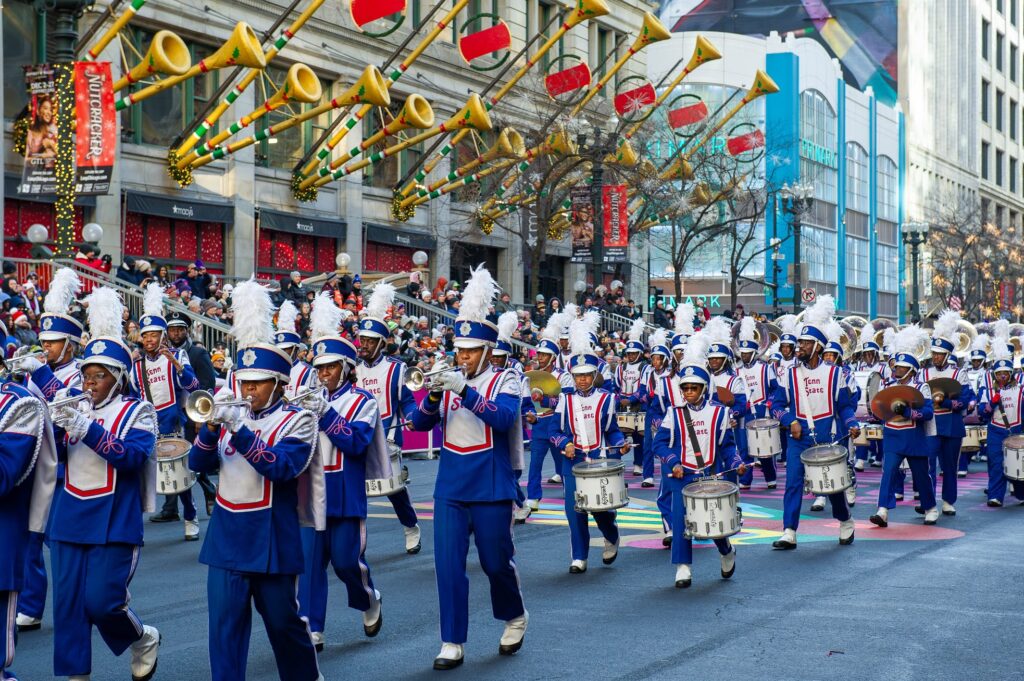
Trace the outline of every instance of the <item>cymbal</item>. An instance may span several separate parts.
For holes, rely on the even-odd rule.
[[[895,385],[879,391],[871,401],[871,412],[882,421],[907,420],[895,414],[892,408],[897,404],[902,404],[914,408],[918,408],[924,405],[924,396],[919,390],[907,385]]]
[[[962,389],[962,385],[956,380],[951,378],[941,377],[928,381],[928,385],[933,393],[941,393],[948,398],[956,398],[960,393]]]
[[[561,385],[557,378],[551,373],[543,371],[536,370],[530,371],[525,374],[529,382],[531,390],[539,390],[547,397],[557,397],[561,391]]]

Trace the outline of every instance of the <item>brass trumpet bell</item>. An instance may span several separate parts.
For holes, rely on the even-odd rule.
[[[312,69],[304,64],[296,63],[289,68],[285,83],[274,95],[265,102],[264,108],[275,109],[292,102],[315,103],[321,98],[323,90],[319,79]]]
[[[251,402],[246,399],[239,399],[217,402],[209,391],[199,390],[190,393],[185,405],[186,415],[193,421],[197,423],[221,423],[223,416],[221,410],[231,407],[243,407],[250,408]]]
[[[134,83],[157,74],[171,76],[178,76],[186,73],[192,65],[192,59],[186,44],[179,36],[168,30],[162,30],[154,34],[146,54],[140,63],[130,70],[126,75],[114,83],[113,90],[117,92]]]
[[[482,99],[478,94],[473,93],[462,108],[440,126],[442,132],[450,132],[462,129],[470,128],[480,131],[491,130],[493,125]]]
[[[585,21],[610,14],[610,9],[604,0],[577,0],[576,7],[565,20],[566,25],[570,28],[574,27]]]

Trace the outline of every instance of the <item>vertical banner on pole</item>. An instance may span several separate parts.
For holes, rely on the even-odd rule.
[[[22,180],[17,192],[22,195],[55,195],[56,189],[57,121],[56,73],[52,64],[41,64],[25,67],[25,79],[29,100],[29,115]]]
[[[76,193],[80,195],[107,194],[109,190],[117,142],[117,131],[115,107],[109,62],[76,62],[75,67],[76,136],[76,173],[75,177]]]
[[[572,248],[571,263],[589,263],[592,259],[594,236],[594,208],[591,197],[591,189],[586,186],[576,186],[571,189],[570,195],[572,215],[571,219],[572,239]]]
[[[602,188],[603,214],[604,221],[603,230],[603,263],[623,263],[628,261],[628,244],[629,240],[628,225],[628,199],[626,185],[606,185]]]

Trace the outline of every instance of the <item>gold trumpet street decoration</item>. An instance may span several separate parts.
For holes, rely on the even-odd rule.
[[[502,88],[489,99],[486,106],[489,111],[538,63],[543,56],[555,46],[568,31],[582,23],[610,13],[610,9],[604,0],[577,0],[575,9],[570,12],[562,26],[549,37],[533,56],[528,58],[523,65]],[[456,146],[469,132],[464,131],[457,134],[439,150],[436,156],[425,163],[410,182],[400,191],[402,198],[408,198],[420,185],[434,168],[453,151]]]
[[[744,96],[730,111],[705,133],[698,143],[691,147],[682,158],[687,161],[723,128],[728,121],[732,118],[745,106],[759,97],[779,91],[779,87],[770,76],[758,68],[755,74],[754,81],[752,85]]]
[[[225,146],[219,147],[195,160],[191,167],[197,168],[224,157],[282,132],[333,109],[369,102],[372,106],[389,106],[390,96],[383,77],[375,66],[369,64],[363,72],[359,80],[341,95],[304,113],[292,117],[258,132],[251,136]]]
[[[115,109],[119,111],[138,103],[166,89],[198,75],[212,70],[241,65],[253,68],[263,69],[266,65],[266,59],[259,39],[250,25],[244,22],[239,22],[227,42],[213,54],[190,68],[182,74],[161,79],[140,91],[117,100]]]
[[[140,63],[133,68],[123,77],[116,81],[113,87],[113,92],[118,92],[128,86],[148,77],[158,74],[166,76],[180,76],[187,72],[192,66],[191,54],[183,40],[171,31],[162,30],[154,34],[147,52]]]
[[[145,4],[147,0],[132,0],[130,6],[118,17],[107,31],[99,38],[94,46],[88,50],[86,56],[82,59],[85,61],[95,61],[103,50],[118,34],[130,21]]]
[[[492,129],[492,123],[480,95],[473,93],[464,107],[444,123],[437,127],[421,133],[398,144],[375,153],[359,162],[346,166],[325,177],[319,178],[315,186],[322,186],[327,183],[339,179],[383,160],[437,135],[464,129],[474,129],[480,131]]]

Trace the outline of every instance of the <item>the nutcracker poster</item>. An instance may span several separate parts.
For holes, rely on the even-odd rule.
[[[75,66],[75,88],[77,125],[76,136],[76,193],[80,195],[103,194],[109,193],[112,170],[114,164],[117,139],[116,117],[109,62],[77,62]]]
[[[603,215],[603,263],[622,263],[627,262],[629,237],[628,224],[628,197],[626,185],[607,185],[602,187]]]

